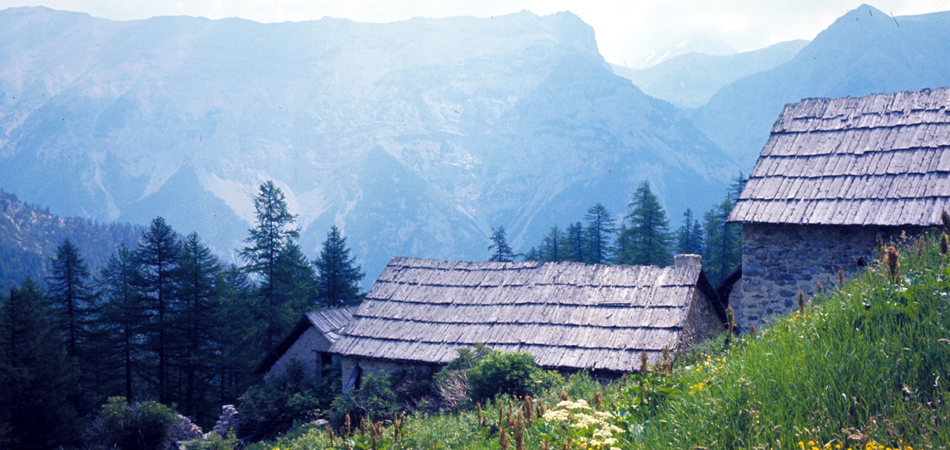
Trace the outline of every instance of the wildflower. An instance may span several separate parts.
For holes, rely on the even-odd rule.
[[[892,246],[887,248],[886,255],[887,255],[886,262],[891,281],[894,282],[899,282],[900,274],[900,270],[899,255],[896,249]]]
[[[838,285],[839,289],[843,286],[844,282],[844,270],[843,268],[839,268],[838,273]]]
[[[804,314],[805,302],[805,300],[803,290],[800,290],[798,294],[798,298],[799,314]]]
[[[948,242],[948,236],[946,232],[945,232],[941,234],[940,245],[940,251],[941,255],[947,255],[948,251],[950,251],[950,242]]]

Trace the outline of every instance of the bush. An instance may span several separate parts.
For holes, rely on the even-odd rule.
[[[334,427],[340,429],[345,426],[346,416],[349,415],[352,427],[356,427],[364,417],[367,422],[373,422],[391,419],[402,410],[397,401],[397,396],[392,387],[391,375],[383,373],[381,374],[370,374],[364,377],[359,389],[352,390],[349,394],[336,397],[333,401],[330,420]]]
[[[110,397],[94,420],[90,434],[90,444],[92,448],[123,449],[135,450],[144,449],[161,449],[171,444],[167,441],[170,434],[171,426],[179,421],[177,414],[173,409],[154,401],[138,402],[129,405],[124,397]]]
[[[477,343],[473,348],[457,348],[458,356],[440,369],[433,379],[433,388],[439,398],[441,410],[451,412],[470,409],[473,405],[471,398],[471,389],[468,377],[468,371],[494,352],[493,350],[481,343]]]
[[[297,422],[309,422],[323,417],[322,411],[329,411],[333,397],[339,392],[340,362],[333,362],[328,375],[319,380],[305,380],[303,365],[296,361],[291,361],[283,375],[266,379],[262,382],[249,388],[241,397],[239,410],[243,416],[239,428],[239,436],[251,441],[265,439],[288,430]]]
[[[472,401],[484,403],[499,394],[507,394],[512,396],[521,397],[532,394],[532,378],[540,369],[535,362],[532,354],[525,352],[502,353],[494,351],[480,362],[468,370],[468,379],[471,387]]]

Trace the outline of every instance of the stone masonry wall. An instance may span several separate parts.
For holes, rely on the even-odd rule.
[[[807,299],[816,293],[818,281],[827,288],[834,288],[837,283],[837,271],[842,267],[849,276],[864,268],[871,260],[881,255],[876,251],[878,234],[882,232],[885,243],[897,239],[903,231],[912,236],[925,230],[919,227],[825,226],[759,224],[743,224],[742,275],[738,288],[730,295],[730,304],[736,312],[737,321],[742,329],[746,330],[752,325],[761,328],[773,316],[797,310],[798,291],[802,289]]]
[[[329,348],[331,344],[316,328],[312,326],[308,328],[274,364],[270,370],[270,374],[275,377],[284,373],[292,360],[296,360],[303,364],[305,379],[311,380],[318,379],[322,376],[322,366],[321,357],[318,352],[326,352]]]
[[[726,327],[713,308],[709,300],[703,295],[699,289],[694,289],[693,295],[682,334],[675,350],[684,350],[701,341],[715,336],[724,331]]]

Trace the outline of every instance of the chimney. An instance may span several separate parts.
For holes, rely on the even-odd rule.
[[[701,268],[702,264],[701,263],[702,256],[695,254],[679,254],[674,256],[675,265],[676,267],[687,266],[693,266]]]

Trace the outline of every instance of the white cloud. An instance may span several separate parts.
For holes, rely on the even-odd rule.
[[[565,10],[575,13],[595,29],[600,50],[608,61],[633,64],[651,51],[674,44],[697,34],[721,38],[741,52],[792,39],[811,39],[840,16],[861,4],[861,0],[637,0],[620,1],[574,0],[363,0],[199,0],[191,1],[169,0],[0,0],[0,9],[13,6],[42,5],[55,9],[87,12],[92,15],[118,20],[140,19],[160,15],[188,15],[212,18],[237,17],[264,22],[315,20],[328,16],[364,22],[391,22],[418,16],[432,17],[465,16],[487,17],[512,13],[525,9],[543,15]],[[950,9],[947,0],[864,0],[886,13],[897,15],[919,14]]]

